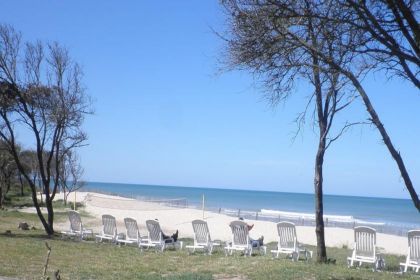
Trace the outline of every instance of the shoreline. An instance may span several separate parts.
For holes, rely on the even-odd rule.
[[[101,228],[101,215],[106,214],[113,215],[117,221],[118,232],[125,232],[124,218],[129,217],[136,219],[142,236],[146,234],[145,221],[149,219],[158,219],[161,225],[163,231],[167,234],[171,234],[179,229],[180,238],[193,238],[193,233],[191,221],[195,219],[203,219],[203,211],[199,209],[189,208],[178,208],[170,207],[153,202],[141,201],[124,197],[90,192],[77,192],[75,201],[84,203],[84,211],[94,218],[83,220],[86,227],[91,228],[96,232],[100,232]],[[228,224],[238,218],[209,211],[204,211],[204,220],[207,221],[212,239],[226,241],[230,240],[231,234]],[[407,251],[407,237],[400,236],[382,233],[377,233],[377,246],[380,252],[398,255],[405,255]],[[326,246],[329,247],[349,248],[349,254],[353,244],[354,234],[352,229],[336,227],[325,227],[325,232]],[[250,233],[251,237],[257,238],[263,235],[265,243],[277,242],[277,235],[276,222],[260,220],[251,220],[245,219],[247,223],[254,224],[254,228]],[[298,241],[304,244],[316,246],[315,226],[306,226],[296,225]],[[68,220],[63,223],[56,223],[56,229],[60,231],[68,229]],[[55,200],[62,199],[62,193],[57,193]],[[73,199],[68,201],[73,204]]]
[[[287,221],[304,226],[315,226],[315,221],[313,205],[313,195],[308,194],[251,190],[219,189],[200,187],[194,188],[157,185],[153,187],[149,185],[139,184],[101,183],[89,182],[81,191],[86,191],[127,197],[143,201],[155,200],[176,201],[167,205],[187,207],[198,209],[202,209],[202,196],[205,195],[205,209],[217,213],[222,213],[234,217],[241,217],[252,220],[263,220],[275,222]],[[352,229],[357,226],[366,226],[374,228],[377,232],[402,236],[406,236],[407,231],[416,228],[420,228],[420,220],[418,214],[411,206],[408,200],[404,202],[400,199],[344,196],[325,195],[324,222],[327,227],[335,227]]]

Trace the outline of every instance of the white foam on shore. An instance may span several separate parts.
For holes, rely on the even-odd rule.
[[[261,213],[260,216],[269,218],[270,217],[282,217],[285,219],[296,219],[311,220],[315,220],[315,214],[309,213],[292,212],[273,210],[265,209],[261,209]],[[378,222],[372,222],[356,219],[352,216],[338,215],[328,215],[324,214],[324,219],[332,222],[353,223],[363,224],[378,225],[383,225],[386,223]]]

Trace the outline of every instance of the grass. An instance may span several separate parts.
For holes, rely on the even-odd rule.
[[[215,252],[211,257],[198,253],[190,255],[185,250],[181,251],[168,250],[163,253],[157,253],[152,250],[142,252],[137,248],[129,246],[117,246],[106,243],[99,244],[92,241],[77,242],[70,240],[64,240],[58,235],[51,238],[47,238],[35,214],[21,213],[14,210],[0,211],[0,272],[0,276],[13,277],[28,279],[41,279],[44,264],[47,251],[44,241],[47,241],[52,248],[48,270],[48,275],[59,269],[62,279],[193,279],[201,280],[214,279],[352,279],[406,279],[419,278],[412,274],[399,275],[399,262],[403,261],[403,257],[385,255],[387,266],[386,271],[373,273],[369,267],[363,267],[359,269],[348,269],[346,263],[346,258],[350,253],[349,249],[328,248],[328,257],[338,260],[336,264],[322,265],[317,264],[313,261],[306,262],[302,261],[296,262],[284,258],[272,259],[270,255],[246,257],[238,255],[226,257],[222,251]],[[31,225],[35,225],[36,230],[24,231],[17,230],[17,226],[20,221],[26,221]],[[57,213],[57,219],[62,220],[66,219],[65,214]],[[268,244],[269,248],[273,248],[276,244]],[[11,230],[11,235],[5,234],[7,230]],[[193,241],[185,239],[185,244]]]
[[[15,191],[11,191],[5,196],[4,205],[5,207],[12,208],[16,208],[33,207],[33,202],[31,196],[27,195],[22,196],[21,197],[20,192]],[[73,207],[73,203],[69,202],[65,206],[62,199],[58,199],[60,200],[54,200],[53,202],[53,206],[55,210],[64,209],[71,207]],[[77,201],[76,206],[78,208],[82,208],[83,204]],[[41,207],[45,207],[45,203],[43,202],[39,202],[40,206]]]

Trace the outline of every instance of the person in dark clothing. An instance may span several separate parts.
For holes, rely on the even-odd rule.
[[[165,243],[171,243],[173,239],[173,242],[176,242],[178,238],[178,230],[173,234],[172,235],[172,236],[165,235],[161,230],[162,239],[165,240]]]
[[[249,238],[250,240],[250,244],[253,246],[251,247],[256,247],[263,246],[263,244],[264,236],[259,237],[261,238],[254,240],[256,239]],[[248,232],[252,230],[254,226],[254,224],[251,225],[247,223],[248,231]],[[244,221],[244,218],[242,217],[240,217],[239,220]]]
[[[176,230],[176,232],[170,236],[163,233],[163,231],[161,231],[161,234],[162,238],[165,242],[166,243],[171,243],[173,239],[173,242],[176,242],[178,238],[178,230]],[[158,221],[158,219],[156,219],[154,220]]]

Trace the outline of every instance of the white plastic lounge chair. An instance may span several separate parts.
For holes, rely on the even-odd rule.
[[[297,261],[302,253],[303,253],[306,261],[309,257],[312,258],[313,252],[306,249],[298,242],[297,237],[295,224],[288,222],[280,222],[276,224],[277,229],[279,238],[276,250],[271,250],[271,253],[273,253],[273,257],[279,258],[279,254],[283,253],[291,257],[293,261]]]
[[[92,229],[88,229],[84,228],[84,227],[81,220],[80,215],[77,211],[71,210],[68,212],[68,216],[70,224],[70,230],[68,231],[64,231],[62,232],[63,236],[76,237],[82,240],[86,237],[88,236],[93,237],[93,233]]]
[[[411,267],[415,272],[419,272],[420,266],[420,230],[412,230],[408,232],[408,252],[407,256],[406,261],[405,263],[400,263],[401,269],[403,272],[407,272],[408,268]]]
[[[126,229],[126,233],[125,238],[121,238],[118,234],[116,240],[117,243],[134,244],[140,245],[142,238],[147,238],[145,237],[141,237],[136,220],[131,218],[125,218],[124,221]]]
[[[375,229],[368,227],[361,226],[354,228],[354,238],[355,242],[353,248],[352,256],[348,258],[348,266],[351,267],[353,266],[355,262],[358,262],[359,266],[363,263],[368,263],[373,265],[373,271],[381,269],[386,265],[382,257],[377,255],[376,240],[376,233]]]
[[[181,249],[183,244],[182,241],[179,241],[175,242],[172,238],[164,240],[162,237],[162,233],[160,225],[158,221],[154,220],[147,220],[146,222],[146,226],[148,231],[148,235],[146,239],[142,239],[139,245],[141,249],[142,248],[144,247],[148,248],[153,247],[162,251],[164,251],[167,246],[170,245],[174,247],[175,248],[177,247]]]
[[[192,225],[194,233],[194,245],[185,246],[193,252],[197,249],[201,249],[208,253],[211,256],[214,246],[220,246],[220,242],[213,242],[211,239],[209,231],[207,222],[202,220],[194,220],[193,222],[192,220]]]
[[[115,242],[117,237],[117,230],[115,217],[114,217],[110,215],[102,215],[102,222],[103,226],[101,234],[97,235],[96,236],[96,241],[102,242],[105,238],[105,240],[110,240],[111,242]]]
[[[266,254],[266,246],[258,246],[254,249],[251,243],[249,235],[248,226],[245,222],[241,221],[232,221],[230,225],[232,232],[232,242],[226,244],[228,245],[224,248],[226,256],[229,254],[232,255],[234,251],[243,251],[245,256],[249,255],[250,256],[252,255],[253,249],[259,250],[261,254]]]

